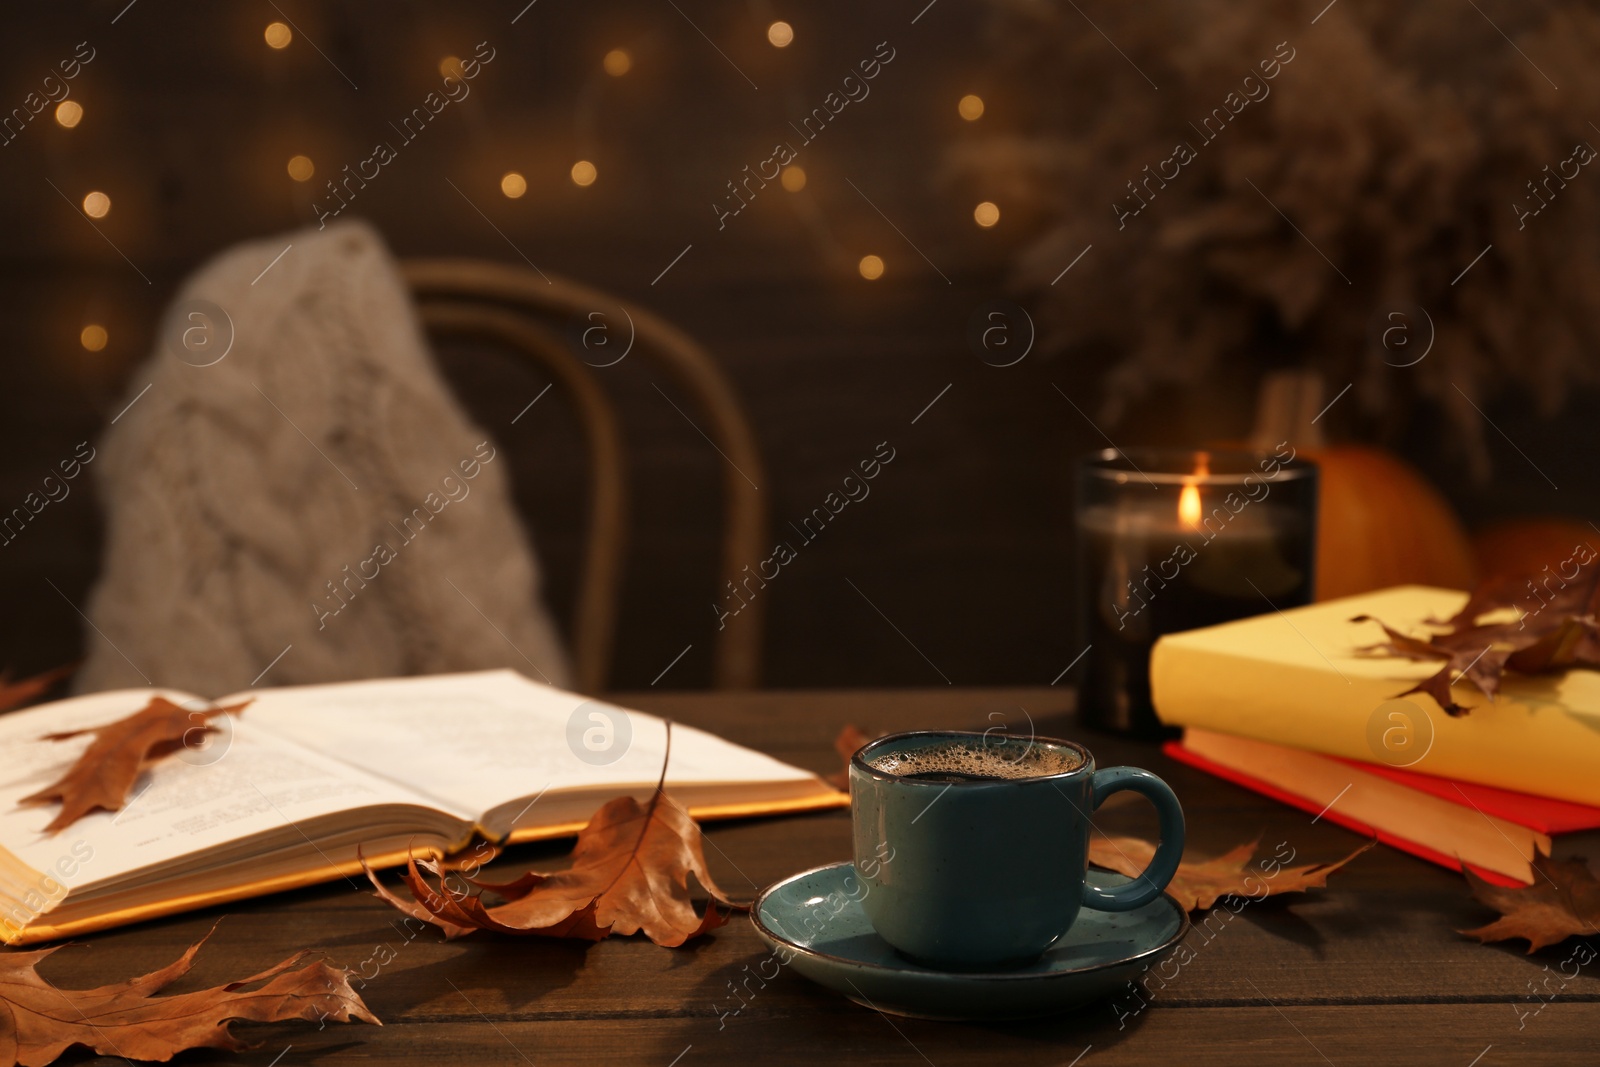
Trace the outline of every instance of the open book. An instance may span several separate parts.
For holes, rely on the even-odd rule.
[[[91,736],[47,742],[42,735],[100,726],[138,711],[155,695],[181,704],[197,698],[171,690],[139,689],[94,694],[0,715],[0,938],[10,944],[31,943],[360,873],[357,848],[375,868],[403,863],[408,852],[450,855],[481,841],[516,842],[572,835],[604,801],[626,793],[647,800],[661,774],[667,732],[663,720],[532,682],[511,670],[267,689],[221,698],[218,705],[252,701],[242,713],[211,719],[224,733],[163,758],[143,773],[121,812],[94,812],[54,834],[45,833],[57,805],[20,807],[18,801],[58,778],[90,744]],[[698,819],[842,807],[848,800],[812,774],[690,727],[674,724],[666,787]]]

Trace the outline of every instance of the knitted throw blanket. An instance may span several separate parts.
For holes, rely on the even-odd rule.
[[[464,414],[434,366],[395,263],[372,228],[350,221],[231,248],[188,280],[170,309],[154,354],[130,382],[130,406],[107,431],[95,465],[108,521],[103,570],[88,607],[87,660],[77,679],[78,691],[156,684],[217,696],[250,687],[505,667],[563,686],[570,674],[554,627],[540,603],[538,567],[510,499],[508,460]]]

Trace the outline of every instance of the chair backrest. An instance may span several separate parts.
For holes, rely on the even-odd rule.
[[[546,368],[568,394],[582,423],[589,451],[592,483],[588,535],[571,632],[578,686],[588,692],[604,691],[612,655],[625,550],[627,519],[627,469],[621,421],[589,365],[577,357],[561,335],[568,326],[598,312],[623,315],[632,325],[633,350],[664,369],[704,421],[695,425],[723,457],[724,520],[718,595],[749,564],[766,556],[767,518],[758,489],[764,473],[754,433],[728,380],[708,352],[681,331],[645,309],[575,283],[519,266],[475,259],[423,258],[402,261],[402,273],[414,293],[423,323],[433,333],[493,341],[515,350]],[[756,597],[740,610],[738,624],[719,629],[714,657],[713,685],[720,690],[759,686],[765,600]]]

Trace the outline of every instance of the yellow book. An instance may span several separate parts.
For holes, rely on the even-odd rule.
[[[1150,667],[1154,707],[1164,723],[1217,731],[1277,744],[1582,803],[1600,806],[1600,672],[1579,669],[1551,675],[1523,676],[1507,671],[1500,693],[1492,703],[1471,682],[1459,681],[1453,686],[1456,701],[1473,707],[1466,716],[1451,718],[1426,694],[1412,694],[1400,705],[1393,698],[1438,671],[1441,661],[1417,662],[1359,649],[1385,640],[1377,624],[1349,622],[1356,615],[1371,615],[1402,632],[1425,636],[1433,631],[1424,620],[1448,618],[1466,602],[1466,593],[1430,587],[1403,586],[1166,636],[1155,644]]]
[[[59,806],[19,806],[18,801],[60,777],[89,746],[90,736],[52,742],[43,735],[102,726],[141,709],[153,695],[178,703],[195,698],[172,690],[144,689],[99,693],[0,715],[0,941],[26,944],[343,877],[363,892],[359,851],[374,868],[404,863],[408,853],[457,856],[478,841],[464,862],[483,862],[482,842],[518,842],[571,835],[607,800],[626,793],[642,801],[653,794],[666,751],[666,725],[661,719],[541,685],[507,669],[473,673],[264,689],[222,698],[221,704],[252,700],[241,715],[212,720],[226,731],[204,749],[182,749],[144,770],[122,811],[96,811],[53,834],[45,830]],[[670,795],[700,820],[844,806],[849,800],[815,775],[691,727],[674,724],[666,785]]]

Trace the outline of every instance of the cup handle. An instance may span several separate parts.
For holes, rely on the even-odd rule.
[[[1156,808],[1159,821],[1160,839],[1153,856],[1145,871],[1132,881],[1109,889],[1085,883],[1083,901],[1084,906],[1103,911],[1127,911],[1143,906],[1159,897],[1176,872],[1183,853],[1185,834],[1185,819],[1179,802],[1172,790],[1162,779],[1148,771],[1132,767],[1113,767],[1097,770],[1093,776],[1091,786],[1091,810],[1097,810],[1111,794],[1125,790],[1136,792],[1148,798]]]

